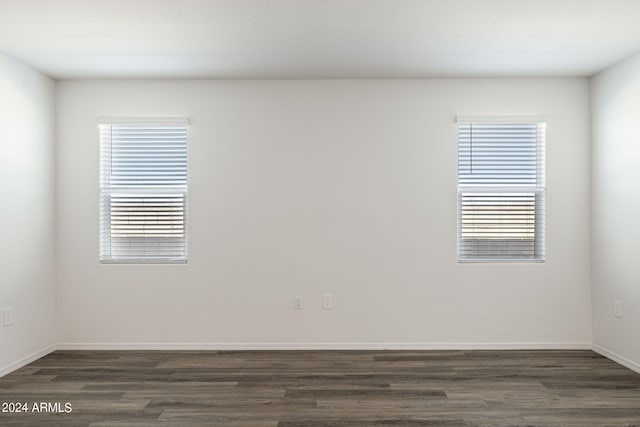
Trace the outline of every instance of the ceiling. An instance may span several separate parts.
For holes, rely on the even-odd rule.
[[[0,51],[58,79],[85,78],[387,78],[541,76],[590,76],[640,50],[640,0],[0,0]]]

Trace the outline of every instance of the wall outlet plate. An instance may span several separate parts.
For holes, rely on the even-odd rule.
[[[4,327],[11,326],[13,323],[13,309],[12,307],[8,307],[2,310],[2,323]]]
[[[293,305],[294,309],[299,310],[303,309],[302,308],[302,296],[295,296],[293,301]]]
[[[330,294],[325,294],[324,296],[323,294],[322,305],[323,309],[332,309],[333,307],[332,295]]]
[[[618,300],[614,300],[614,307],[613,312],[614,316],[618,318],[622,318],[622,302]]]

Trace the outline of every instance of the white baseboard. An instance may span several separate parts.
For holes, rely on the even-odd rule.
[[[599,345],[593,344],[593,351],[618,363],[640,374],[640,364],[617,354]]]
[[[0,378],[38,359],[43,357],[52,352],[56,349],[56,345],[51,345],[47,347],[37,351],[32,354],[25,357],[17,361],[5,366],[0,369]]]
[[[555,343],[382,343],[376,342],[354,343],[335,343],[321,342],[319,343],[59,343],[56,348],[62,350],[205,350],[585,350],[593,348],[591,343],[565,343],[561,342]]]

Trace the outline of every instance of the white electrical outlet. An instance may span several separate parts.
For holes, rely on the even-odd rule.
[[[11,326],[13,323],[13,308],[9,307],[2,310],[2,323],[4,327]]]
[[[615,317],[622,318],[623,314],[622,309],[622,302],[618,300],[614,300],[614,308],[613,313]]]
[[[302,296],[296,296],[295,298],[294,296],[293,305],[294,309],[299,310],[303,309],[302,308]]]
[[[332,295],[330,294],[325,294],[324,296],[323,294],[322,305],[323,309],[332,309],[333,307]]]

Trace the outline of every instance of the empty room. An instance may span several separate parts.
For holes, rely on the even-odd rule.
[[[278,427],[311,426],[640,426],[640,167],[640,0],[0,0],[0,426],[150,426],[154,425]]]

